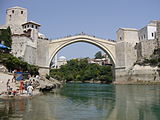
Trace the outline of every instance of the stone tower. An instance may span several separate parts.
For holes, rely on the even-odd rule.
[[[12,33],[13,34],[21,34],[23,33],[22,24],[27,22],[27,9],[21,7],[15,6],[17,7],[8,8],[6,11],[6,24],[4,25],[9,26],[10,26]]]
[[[8,8],[6,11],[6,24],[9,25],[20,25],[26,22],[27,22],[27,9],[21,7],[15,6],[17,7]]]
[[[123,81],[128,80],[128,74],[127,74],[130,70],[135,62],[136,62],[137,58],[137,50],[135,48],[136,43],[140,42],[139,41],[138,36],[138,31],[137,29],[127,28],[121,28],[117,31],[117,35],[116,52],[116,65],[115,74],[116,80],[118,77],[118,81]]]
[[[140,42],[139,41],[138,36],[138,31],[137,29],[127,28],[120,28],[117,32],[117,37],[116,52],[116,66],[121,68],[121,67],[126,69],[130,68],[137,59],[136,51],[135,47],[136,43]]]

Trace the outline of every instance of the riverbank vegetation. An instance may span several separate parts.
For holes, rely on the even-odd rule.
[[[16,69],[16,70],[20,70],[25,72],[29,72],[31,75],[35,75],[39,74],[38,71],[38,67],[34,65],[31,65],[26,62],[25,62],[20,59],[19,59],[8,53],[1,53],[0,56],[0,64],[2,64],[10,71],[12,71]]]
[[[36,75],[39,74],[38,71],[38,67],[34,65],[31,65],[26,62],[24,62],[21,58],[17,58],[15,57],[11,54],[10,54],[12,42],[11,35],[11,30],[9,26],[7,29],[0,29],[0,43],[1,43],[9,48],[7,49],[1,48],[0,51],[0,64],[4,65],[9,71],[12,71],[16,69],[17,70],[21,71],[28,72],[32,75]]]
[[[12,43],[11,34],[11,30],[9,26],[7,29],[0,29],[0,43],[4,44],[6,46],[11,48]]]
[[[67,82],[72,81],[79,81],[83,82],[90,81],[100,81],[104,83],[111,83],[112,81],[112,73],[111,66],[101,66],[97,64],[89,64],[87,59],[73,59],[69,61],[68,61],[66,65],[62,65],[60,69],[51,69],[50,74],[50,76],[58,80],[66,80]]]

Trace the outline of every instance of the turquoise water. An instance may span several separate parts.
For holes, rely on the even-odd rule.
[[[160,120],[160,86],[158,85],[118,85],[94,84],[67,84],[55,93],[54,94],[50,93],[45,94],[40,96],[36,96],[31,99],[27,98],[17,100],[11,99],[13,100],[0,100],[0,120]]]

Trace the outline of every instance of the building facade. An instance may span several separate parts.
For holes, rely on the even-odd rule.
[[[51,64],[51,68],[56,69],[58,69],[63,65],[67,64],[67,60],[66,57],[62,56],[60,56],[57,60],[57,55],[56,55],[52,65]]]
[[[49,43],[46,37],[43,34],[39,33],[39,29],[41,25],[33,21],[28,21],[28,13],[26,8],[24,8],[16,6],[17,7],[8,8],[6,11],[6,22],[4,25],[0,26],[0,29],[5,29],[9,27],[10,27],[12,36],[12,54],[18,58],[20,58],[30,64],[38,65],[39,61],[38,56],[39,55],[37,49],[38,51],[38,46],[41,46],[41,44]],[[46,54],[45,52],[44,56]]]
[[[144,27],[139,30],[138,33],[139,41],[141,42],[142,41],[151,40],[155,39],[156,35],[157,27],[157,21],[156,20],[154,21],[150,21],[149,24],[148,24]]]

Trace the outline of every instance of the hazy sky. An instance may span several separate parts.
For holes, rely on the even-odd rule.
[[[118,28],[123,27],[135,28],[139,29],[145,26],[149,21],[154,20],[160,19],[160,0],[0,0],[0,24],[5,24],[5,13],[6,9],[10,7],[17,6],[23,7],[28,9],[28,19],[36,22],[42,25],[39,31],[44,34],[51,39],[60,38],[68,35],[72,35],[83,32],[97,37],[106,39],[110,38],[116,40],[116,32]],[[76,43],[68,46],[64,48],[58,52],[59,56],[64,55],[67,59],[81,57],[93,57],[96,52],[100,49],[96,47],[87,43]]]

